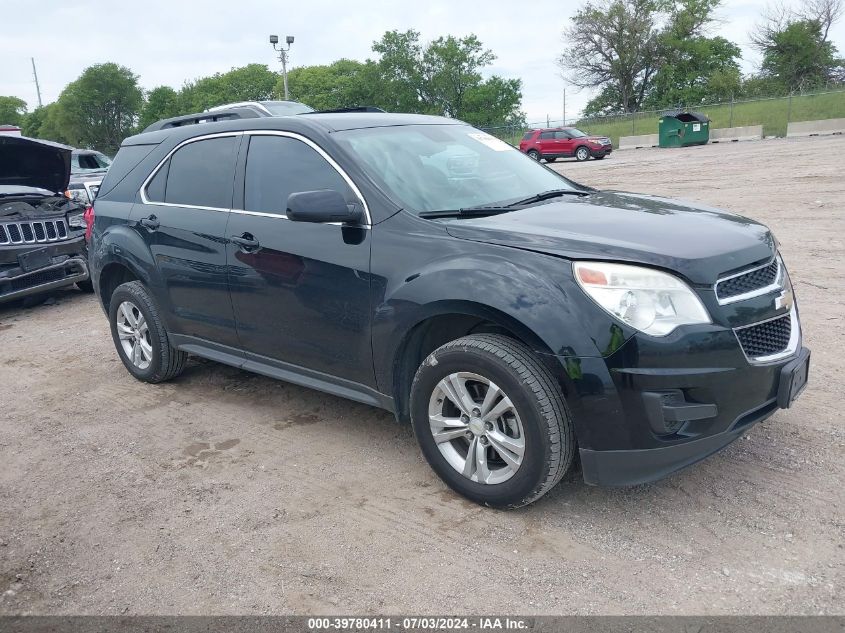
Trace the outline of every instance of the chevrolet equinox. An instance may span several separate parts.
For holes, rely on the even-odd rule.
[[[411,423],[425,459],[449,487],[477,502],[505,509],[530,503],[549,491],[579,461],[588,484],[627,485],[653,481],[716,452],[780,408],[789,407],[806,384],[809,365],[789,276],[768,228],[738,215],[648,195],[602,191],[579,185],[487,134],[455,120],[427,116],[358,112],[241,119],[157,129],[126,139],[101,187],[95,204],[90,258],[92,277],[122,363],[139,380],[156,383],[177,377],[192,354],[382,408]]]

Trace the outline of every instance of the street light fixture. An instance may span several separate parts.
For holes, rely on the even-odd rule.
[[[284,99],[289,100],[288,82],[287,75],[287,55],[291,45],[294,43],[294,36],[289,35],[285,37],[286,47],[281,47],[277,46],[279,42],[279,37],[276,35],[270,35],[269,40],[274,49],[279,53],[279,59],[282,63],[284,92]]]

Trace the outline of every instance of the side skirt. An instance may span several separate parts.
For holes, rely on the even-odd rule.
[[[170,334],[171,343],[178,349],[194,355],[287,382],[295,384],[373,406],[395,413],[393,398],[365,385],[248,352],[211,342],[200,338],[184,335]]]

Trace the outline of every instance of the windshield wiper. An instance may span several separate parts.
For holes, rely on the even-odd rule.
[[[556,189],[539,193],[534,195],[505,205],[506,208],[512,208],[535,203],[558,197],[569,195],[586,196],[591,192],[572,189]]]
[[[430,219],[454,217],[480,217],[510,212],[514,210],[513,208],[504,206],[480,206],[478,207],[470,207],[453,210],[421,211],[418,215],[420,217]]]

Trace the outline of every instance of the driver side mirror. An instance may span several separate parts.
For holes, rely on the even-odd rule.
[[[349,205],[339,192],[332,190],[317,190],[311,191],[297,192],[290,194],[287,200],[287,218],[293,221],[317,223],[326,223],[339,222],[345,224],[360,224],[363,217],[363,211],[358,204]]]

